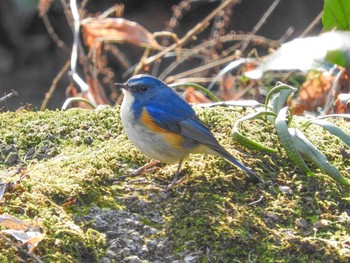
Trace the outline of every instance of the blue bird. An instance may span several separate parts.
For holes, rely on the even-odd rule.
[[[196,115],[192,107],[167,85],[155,77],[147,75],[136,75],[123,84],[116,83],[117,87],[122,88],[124,95],[123,101],[121,107],[121,119],[128,138],[142,153],[151,158],[170,164],[179,163],[173,182],[168,186],[170,188],[176,185],[178,176],[182,162],[190,153],[203,153],[221,156],[233,164],[237,166],[262,183],[260,177],[236,159],[227,151],[221,146],[211,132]]]

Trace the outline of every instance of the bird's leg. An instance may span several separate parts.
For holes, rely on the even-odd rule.
[[[168,185],[166,189],[169,190],[173,188],[175,186],[180,183],[185,179],[183,178],[182,177],[179,181],[178,179],[178,175],[179,177],[180,170],[183,160],[182,158],[179,163],[178,167],[173,179],[172,183],[169,185]]]
[[[141,174],[146,171],[150,168],[158,164],[160,162],[157,160],[153,160],[155,161],[150,162],[134,171],[129,174],[120,176],[119,175],[118,180],[119,180],[123,179],[127,177],[134,177]]]
[[[154,160],[149,163],[141,167],[134,171],[135,172],[130,173],[130,176],[136,176],[143,173],[144,172],[148,170],[152,167],[158,164],[161,161],[155,160]]]

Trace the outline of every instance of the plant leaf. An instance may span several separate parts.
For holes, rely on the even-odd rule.
[[[289,133],[286,116],[287,118],[287,113],[288,107],[284,107],[278,114],[275,121],[275,125],[276,129],[280,142],[284,148],[287,153],[288,156],[301,170],[310,175],[314,175],[310,169],[308,168],[295,145],[294,144],[291,134]]]
[[[323,11],[324,9],[324,14],[322,18],[322,21],[324,29],[328,31],[335,29],[340,30],[350,30],[350,8],[349,1],[347,0],[324,0],[324,4]]]
[[[350,146],[350,136],[337,126],[325,120],[321,119],[314,119],[310,121],[310,124],[316,124],[322,127],[331,133],[336,136],[343,141],[346,145]]]
[[[284,44],[274,53],[266,58],[256,69],[246,72],[245,76],[254,79],[260,79],[266,71],[296,70],[306,71],[320,67],[328,67],[328,62],[333,64],[340,63],[339,66],[349,67],[350,53],[349,49],[350,43],[350,32],[340,31],[325,32],[319,36],[303,38],[298,38]]]
[[[273,112],[277,114],[285,105],[288,98],[292,93],[297,91],[297,88],[278,82],[275,87],[270,90],[267,95],[265,103],[266,107],[269,103],[270,99],[271,100],[271,104],[273,108]]]
[[[243,122],[243,121],[252,119],[259,118],[264,115],[266,115],[276,117],[276,114],[270,111],[261,111],[259,112],[253,113],[246,116],[238,120],[235,124],[232,131],[232,135],[235,140],[244,146],[250,149],[264,151],[275,153],[277,152],[277,150],[272,148],[267,147],[257,142],[252,140],[240,133],[238,129],[239,125],[239,123]]]
[[[311,161],[317,166],[325,173],[341,184],[350,187],[350,181],[341,175],[338,169],[330,164],[327,159],[325,155],[320,151],[307,139],[303,133],[298,130],[294,128],[289,128],[289,132],[291,136],[293,143],[301,154],[305,157]]]

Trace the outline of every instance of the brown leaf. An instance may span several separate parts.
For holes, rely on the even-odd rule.
[[[221,93],[221,95],[224,101],[232,100],[235,99],[236,90],[235,89],[235,78],[232,74],[228,73],[227,73],[222,76],[222,78],[220,87]]]
[[[189,103],[197,104],[200,103],[205,103],[212,102],[207,98],[200,92],[195,90],[194,88],[190,87],[191,88],[187,88],[183,95],[183,98]]]
[[[151,33],[146,29],[140,25],[138,23],[121,18],[107,18],[101,19],[95,18],[97,19],[89,19],[82,23],[82,31],[84,39],[86,45],[91,49],[95,47],[98,49],[101,47],[101,40],[105,40],[112,41],[120,43],[128,43],[140,46],[149,46],[155,49],[160,49],[159,45]]]
[[[34,249],[38,244],[40,242],[45,238],[46,234],[44,233],[42,234],[38,232],[36,232],[33,236],[33,237],[29,239],[24,243],[27,244],[29,251],[27,252],[32,253]]]
[[[4,214],[2,215],[0,215],[0,223],[4,226],[10,229],[15,230],[28,231],[31,227],[32,226],[28,223],[24,221],[10,215]]]
[[[350,111],[350,94],[339,94],[335,102],[334,111],[334,112],[338,114],[342,114],[349,113]]]
[[[326,98],[334,80],[334,77],[332,76],[319,73],[310,72],[307,77],[307,80],[303,84],[298,95],[297,99],[292,103],[293,113],[296,114],[302,114],[304,110],[311,111],[315,111],[319,107],[324,106]]]
[[[11,236],[22,243],[27,245],[30,254],[38,244],[41,241],[45,238],[45,232],[43,235],[40,231],[39,219],[34,219],[33,225],[28,223],[15,217],[8,215],[0,215],[0,223],[9,229],[1,230],[0,233],[6,234]]]

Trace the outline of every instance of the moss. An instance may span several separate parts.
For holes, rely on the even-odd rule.
[[[125,175],[149,160],[132,146],[123,132],[119,117],[119,110],[107,107],[93,111],[77,109],[62,111],[1,113],[0,134],[0,175],[2,181],[18,183],[9,185],[1,201],[0,213],[7,213],[22,219],[31,220],[38,218],[46,237],[33,252],[46,262],[83,262],[91,258],[97,261],[106,253],[107,243],[105,234],[91,228],[90,224],[76,219],[88,213],[91,207],[96,206],[111,209],[143,212],[143,207],[138,203],[146,203],[162,216],[164,224],[154,223],[146,216],[140,218],[143,223],[161,230],[161,235],[168,236],[174,243],[173,254],[199,253],[201,262],[241,262],[250,260],[260,262],[321,262],[328,261],[347,262],[350,258],[348,246],[350,203],[349,189],[342,188],[327,176],[316,170],[316,177],[308,177],[299,171],[280,148],[272,127],[266,127],[263,121],[255,121],[244,124],[241,128],[244,134],[279,150],[279,154],[268,154],[246,149],[231,138],[231,128],[237,118],[245,113],[243,109],[224,108],[196,109],[199,115],[209,126],[226,149],[266,180],[266,186],[258,186],[242,171],[216,156],[195,155],[184,162],[185,178],[182,184],[169,193],[164,193],[159,186],[170,184],[177,165],[160,165],[153,170],[137,177],[116,181],[120,175]],[[350,161],[342,159],[338,150],[342,145],[336,138],[317,128],[310,133],[309,138],[324,151],[331,161],[345,174]],[[0,238],[0,261],[14,261],[25,256],[12,245]],[[282,193],[280,186],[289,186],[293,194]],[[14,154],[18,156],[16,162],[10,164],[5,162]],[[350,130],[350,123],[339,121],[346,132]],[[328,226],[315,227],[320,220],[327,220]]]

